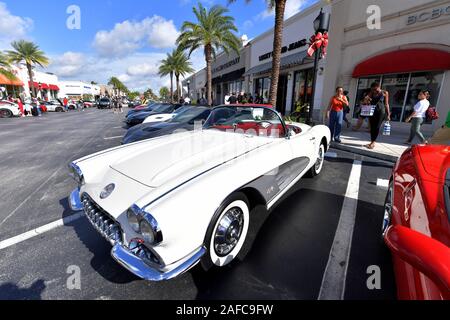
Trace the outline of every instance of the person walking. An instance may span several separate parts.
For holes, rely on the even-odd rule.
[[[421,125],[423,124],[426,112],[430,106],[430,103],[428,99],[430,96],[428,91],[421,91],[418,96],[419,100],[414,107],[413,113],[406,119],[407,123],[411,122],[411,127],[409,139],[404,144],[411,144],[416,135],[419,139],[421,144],[426,144],[428,143],[421,131]]]
[[[329,126],[331,133],[331,139],[338,143],[341,143],[340,135],[341,133],[344,114],[344,108],[349,105],[346,97],[345,97],[343,88],[341,87],[336,88],[336,94],[332,98],[329,105],[327,112],[327,117],[329,120]]]
[[[22,101],[19,97],[17,100],[17,104],[19,108],[21,114],[20,117],[25,117],[24,106]]]
[[[444,125],[438,130],[434,133],[433,137],[430,139],[429,143],[433,145],[450,145],[450,110],[447,115],[446,121]]]
[[[389,103],[389,93],[381,89],[381,87],[379,83],[376,82],[371,84],[371,90],[367,97],[371,99],[371,104],[373,107],[373,114],[369,118],[370,127],[371,143],[365,146],[367,148],[371,150],[375,148],[376,142],[378,138],[380,131],[382,125],[385,120],[390,121],[391,119]]]
[[[64,108],[67,113],[68,110],[68,101],[67,97],[64,97],[63,102]]]

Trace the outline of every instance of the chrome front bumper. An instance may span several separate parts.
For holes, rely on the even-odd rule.
[[[145,280],[152,281],[160,281],[172,279],[188,271],[198,263],[206,251],[204,247],[201,247],[180,264],[166,266],[163,271],[151,267],[125,247],[119,244],[116,244],[111,251],[111,255],[116,261],[133,274]]]

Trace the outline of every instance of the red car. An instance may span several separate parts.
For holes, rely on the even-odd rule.
[[[450,300],[450,150],[449,146],[424,146],[420,145],[409,148],[398,161],[394,169],[386,199],[383,232],[384,240],[392,254],[397,287],[398,298],[402,300]]]

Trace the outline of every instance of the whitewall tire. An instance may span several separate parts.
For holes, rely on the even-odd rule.
[[[319,148],[316,161],[310,171],[310,173],[309,175],[313,177],[318,176],[321,172],[322,171],[325,159],[325,147],[323,143],[322,143]]]
[[[249,228],[250,216],[250,211],[247,198],[243,193],[236,193],[231,196],[222,204],[217,212],[209,229],[205,240],[207,251],[202,262],[205,269],[208,269],[212,266],[223,267],[234,261],[239,254],[246,240]]]

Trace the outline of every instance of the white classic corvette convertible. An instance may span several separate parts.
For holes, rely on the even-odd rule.
[[[205,269],[225,266],[237,258],[242,259],[253,228],[253,215],[259,214],[253,208],[264,208],[265,214],[293,186],[306,174],[316,176],[321,172],[325,155],[330,143],[330,130],[325,126],[320,125],[312,127],[298,123],[286,124],[278,113],[271,108],[255,105],[223,106],[214,108],[206,122],[195,131],[182,132],[122,146],[79,159],[70,164],[71,173],[80,186],[70,195],[70,204],[73,210],[83,210],[94,228],[113,245],[111,255],[119,263],[135,275],[146,280],[157,281],[171,279],[185,272],[200,262]]]

